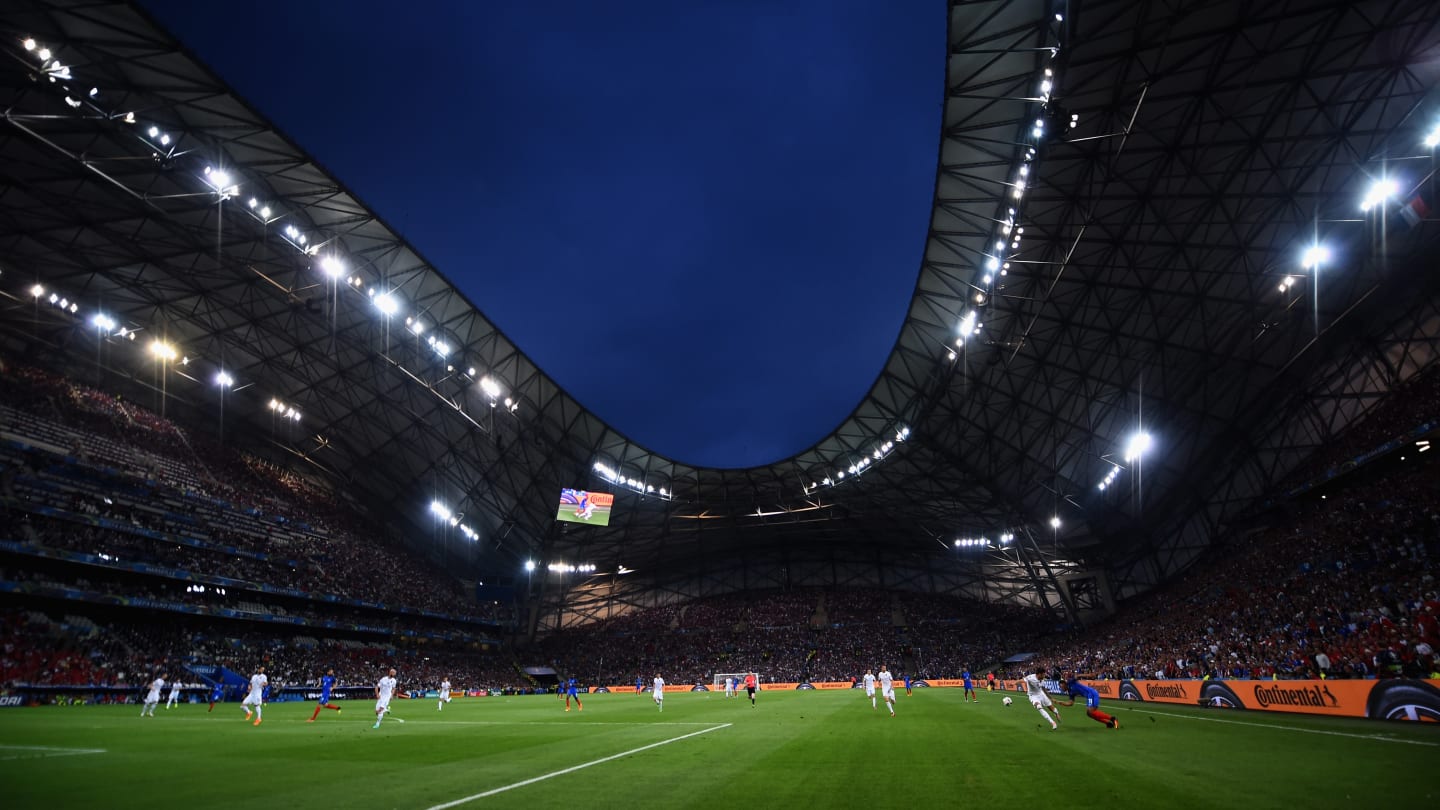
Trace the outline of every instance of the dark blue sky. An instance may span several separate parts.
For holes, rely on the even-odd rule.
[[[209,3],[192,0],[143,0],[156,16],[234,88],[395,227],[551,377],[607,422],[654,451],[687,463],[730,467],[769,463],[804,449],[831,432],[872,384],[899,331],[918,271],[932,196],[943,91],[945,7],[940,1],[796,0],[789,2],[398,2],[374,0]]]

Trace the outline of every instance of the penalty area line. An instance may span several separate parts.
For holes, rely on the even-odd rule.
[[[0,744],[0,761],[38,758],[101,754],[107,753],[106,749],[72,748],[49,746],[6,745]]]
[[[693,737],[730,727],[732,723],[724,723],[639,747],[504,786],[427,808],[427,810],[446,810],[476,800],[485,798],[594,766]]]
[[[1273,730],[1352,738],[1357,739],[1432,747],[1440,747],[1440,743],[1399,738],[1381,734],[1362,734],[1295,727],[1262,723],[1246,722],[1209,717],[1200,717],[1134,708],[1124,706],[1128,711],[1151,715],[1156,715],[1179,719],[1255,727]]]

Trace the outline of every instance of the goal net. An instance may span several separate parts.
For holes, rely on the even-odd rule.
[[[750,672],[741,672],[737,673],[718,673],[714,674],[712,682],[712,691],[724,692],[726,678],[733,679],[734,687],[737,692],[743,690],[745,675],[753,675],[758,689],[762,681],[758,673]]]

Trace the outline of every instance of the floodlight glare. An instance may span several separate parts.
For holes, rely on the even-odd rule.
[[[38,53],[39,58],[43,61],[49,61],[52,55],[51,51],[47,48],[41,48]]]
[[[1379,205],[1399,193],[1399,185],[1397,181],[1391,178],[1383,177],[1372,182],[1363,199],[1360,206],[1362,211],[1368,211],[1372,208]]]
[[[530,572],[535,571],[536,565],[535,561],[531,560],[527,560],[525,563],[525,571]]]
[[[234,385],[234,380],[232,376],[222,370],[218,372],[215,377],[215,383],[222,388],[228,388]]]
[[[116,325],[115,321],[103,313],[97,313],[91,317],[92,324],[98,329],[107,332],[113,330]]]
[[[337,280],[344,274],[345,270],[344,264],[338,259],[332,256],[326,256],[320,259],[320,266],[325,275],[333,280]]]
[[[479,384],[482,389],[490,398],[495,399],[501,394],[501,388],[499,384],[489,376],[486,376],[481,379]]]
[[[1423,141],[1424,145],[1428,148],[1434,148],[1440,145],[1440,124],[1437,124],[1425,137]]]
[[[1050,519],[1050,524],[1053,529],[1058,529],[1061,525],[1061,519],[1057,516],[1053,516],[1051,520]]]
[[[40,297],[44,294],[45,290],[43,286],[37,283],[30,288],[30,292],[32,296],[38,299]]]
[[[173,361],[179,355],[174,346],[170,344],[157,339],[150,346],[150,351],[153,356],[162,361]]]
[[[27,38],[22,42],[23,46],[26,51],[34,51],[37,46],[37,42],[32,38]]]
[[[1132,462],[1138,459],[1148,452],[1153,444],[1153,440],[1150,434],[1143,432],[1138,432],[1131,436],[1127,443],[1124,455],[1125,461]]]
[[[1317,243],[1306,247],[1302,254],[1301,261],[1302,266],[1308,269],[1314,269],[1328,262],[1331,257],[1331,252],[1328,246]]]
[[[373,300],[376,307],[386,316],[393,316],[398,313],[400,306],[398,300],[388,292],[376,295]]]

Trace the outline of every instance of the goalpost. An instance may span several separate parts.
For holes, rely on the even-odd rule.
[[[737,693],[743,690],[745,675],[754,675],[757,688],[759,688],[762,680],[759,674],[755,672],[740,672],[738,673],[714,673],[712,680],[712,691],[723,693],[724,689],[725,679],[730,678],[734,680],[734,687]]]

